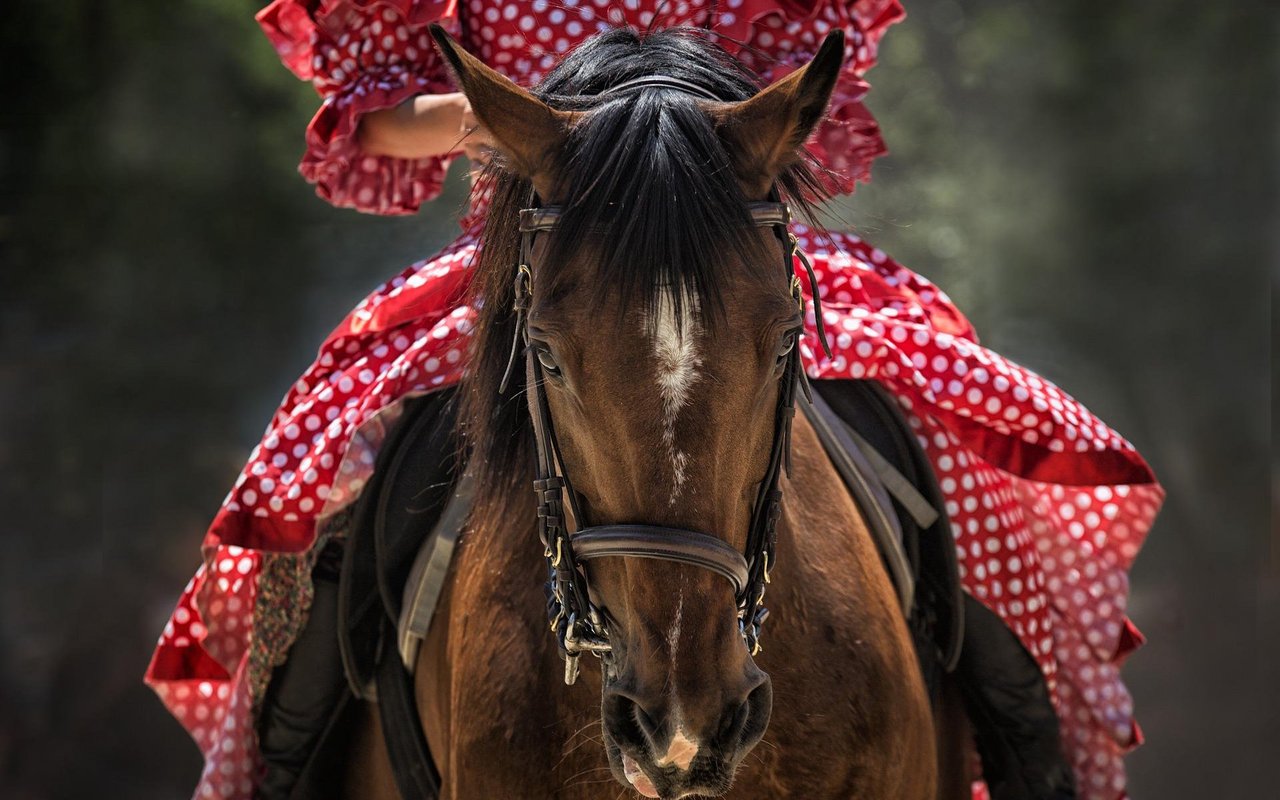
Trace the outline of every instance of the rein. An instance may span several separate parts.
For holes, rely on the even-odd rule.
[[[529,341],[528,316],[533,294],[531,254],[536,233],[555,231],[562,212],[558,206],[538,206],[534,197],[530,207],[519,212],[520,254],[514,277],[516,329],[500,391],[505,391],[521,350],[525,353],[527,381],[532,393],[531,419],[536,448],[535,489],[539,534],[548,568],[548,618],[565,662],[564,682],[573,685],[579,672],[578,659],[585,652],[607,660],[612,650],[606,614],[592,600],[583,563],[597,558],[616,557],[644,558],[698,566],[725,578],[733,586],[741,635],[752,655],[760,651],[761,628],[768,615],[763,598],[775,560],[777,522],[781,513],[780,477],[790,473],[790,440],[798,389],[810,396],[798,346],[793,346],[782,371],[773,439],[766,472],[753,505],[746,546],[742,553],[718,537],[702,532],[642,524],[611,524],[570,530],[565,515],[565,498],[579,526],[585,521],[578,496],[565,469],[546,394],[544,369]],[[804,313],[805,304],[800,281],[794,274],[794,259],[798,257],[808,272],[819,338],[825,352],[830,355],[822,319],[816,276],[789,229],[790,211],[773,190],[770,201],[749,203],[749,213],[754,225],[771,227],[782,246],[782,264],[792,298]],[[630,89],[665,88],[717,100],[703,88],[666,76],[649,76],[620,84],[602,94]]]

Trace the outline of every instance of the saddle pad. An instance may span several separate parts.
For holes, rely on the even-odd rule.
[[[457,460],[455,390],[448,389],[406,401],[405,413],[381,449],[371,480],[358,505],[345,549],[339,584],[338,635],[344,671],[353,694],[371,700],[382,631],[381,618],[395,626],[400,616],[402,593],[415,555],[429,535],[451,493]]]
[[[908,622],[916,642],[921,667],[931,688],[936,687],[938,666],[950,673],[956,666],[964,637],[964,605],[953,536],[942,493],[930,463],[894,400],[877,382],[864,380],[823,380],[814,382],[814,392],[827,402],[868,459],[886,462],[892,469],[886,484],[897,489],[891,492],[901,528],[901,544],[916,586]],[[900,491],[905,483],[910,492]]]
[[[805,414],[818,436],[827,454],[862,513],[896,591],[903,616],[909,616],[914,605],[915,571],[903,547],[903,530],[885,485],[878,480],[878,476],[867,457],[857,445],[850,430],[823,399],[820,394],[814,393],[811,404],[802,404]]]

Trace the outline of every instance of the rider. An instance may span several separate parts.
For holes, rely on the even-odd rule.
[[[1074,769],[1079,796],[1115,798],[1124,792],[1123,752],[1140,738],[1116,664],[1142,640],[1125,616],[1126,572],[1162,500],[1161,488],[1132,447],[1057,387],[979,345],[971,325],[940,290],[856,236],[837,233],[823,239],[799,224],[794,230],[818,271],[833,354],[824,358],[811,331],[802,346],[811,378],[877,379],[901,402],[936,471],[955,535],[964,588],[1022,643],[1016,657],[1033,660],[1046,679],[1061,724],[1062,748]],[[204,563],[183,594],[148,669],[147,680],[194,737],[207,758],[197,796],[285,797],[344,683],[336,654],[319,631],[332,631],[333,542],[341,542],[349,511],[372,473],[376,452],[404,409],[404,399],[455,385],[462,375],[472,323],[466,284],[485,200],[476,196],[460,237],[435,256],[405,269],[362,301],[322,344],[317,359],[290,390],[215,519],[204,541]],[[480,163],[488,143],[428,39],[427,25],[438,22],[487,63],[525,86],[538,82],[560,54],[605,26],[704,28],[767,83],[802,65],[832,27],[846,31],[846,65],[825,120],[808,147],[831,172],[831,190],[849,193],[885,150],[874,120],[861,101],[883,31],[903,16],[898,0],[767,2],[750,0],[493,2],[486,0],[276,0],[257,16],[288,68],[316,86],[324,102],[309,128],[301,172],[328,202],[370,213],[410,214],[439,193],[447,165],[460,151]],[[1014,708],[1008,725],[1034,738],[1038,722],[1018,718]],[[1004,675],[1002,663],[970,665],[990,675]],[[307,680],[288,680],[285,655]]]

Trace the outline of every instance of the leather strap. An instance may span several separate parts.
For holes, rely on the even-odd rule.
[[[705,99],[718,102],[723,102],[721,98],[708,90],[691,82],[669,76],[657,75],[651,75],[629,80],[604,90],[597,96],[606,96],[644,88],[665,88],[696,96]]]
[[[519,214],[519,228],[522,233],[553,230],[559,222],[562,212],[561,206],[539,206],[522,209]]]
[[[465,470],[454,492],[417,556],[404,589],[402,606],[397,626],[397,641],[402,661],[409,672],[414,672],[420,644],[428,633],[441,592],[443,588],[456,544],[470,512],[474,495],[474,479],[471,472]]]
[[[732,584],[736,596],[740,596],[746,588],[749,576],[748,564],[742,554],[724,541],[707,534],[680,529],[645,525],[610,525],[587,528],[572,535],[571,540],[576,558],[581,561],[605,557],[637,557],[679,562],[701,567],[724,577]]]
[[[785,203],[768,201],[753,201],[748,204],[749,213],[755,225],[760,226],[790,225],[791,220],[790,208]]]
[[[914,602],[915,585],[913,570],[902,545],[902,532],[888,494],[883,488],[868,481],[865,476],[873,473],[873,469],[849,435],[848,429],[821,396],[815,392],[810,403],[805,409],[806,416],[846,486],[862,510],[870,531],[883,558],[898,595],[900,606],[905,617],[910,615]]]
[[[940,513],[919,490],[862,436],[844,421],[840,420],[841,425],[873,468],[886,489],[912,518],[921,529],[928,529],[939,519]]]
[[[845,432],[856,432],[858,449],[869,464],[881,456],[906,478],[932,510],[921,519],[934,518],[928,528],[918,524],[916,514],[907,512],[906,503],[890,490],[901,529],[901,544],[915,587],[909,621],[927,683],[936,682],[941,670],[949,672],[954,668],[964,634],[962,593],[952,527],[945,510],[946,505],[932,465],[895,397],[873,380],[847,381],[821,381],[821,399],[828,403],[840,422],[834,427]],[[866,472],[868,483],[879,483],[879,474]],[[878,454],[872,457],[868,448],[873,448]]]
[[[558,224],[563,213],[562,207],[552,205],[526,208],[521,210],[519,216],[519,228],[522,233],[554,230]],[[784,203],[767,201],[753,201],[748,204],[748,211],[753,223],[758,226],[766,226],[789,225],[791,220],[790,208]]]
[[[387,616],[393,623],[400,614],[402,587],[414,557],[429,529],[418,523],[424,514],[436,515],[452,494],[456,419],[455,389],[449,388],[405,401],[403,417],[387,428],[372,477],[351,513],[350,533],[345,544],[339,585],[338,634],[343,667],[353,694],[364,699],[373,699],[380,630],[377,617]],[[379,425],[387,419],[378,416]]]
[[[413,678],[405,668],[395,646],[395,632],[389,619],[383,623],[383,644],[376,673],[380,723],[394,777],[401,800],[436,800],[439,796],[440,778],[427,742],[418,710]]]

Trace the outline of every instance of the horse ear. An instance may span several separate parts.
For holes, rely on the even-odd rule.
[[[478,120],[487,128],[511,168],[521,176],[530,179],[543,199],[549,199],[554,189],[554,165],[577,114],[555,110],[466,51],[440,25],[432,25],[430,30],[437,47],[447,62]]]
[[[827,35],[814,58],[804,66],[772,84],[750,99],[741,102],[716,104],[710,109],[717,128],[728,147],[740,180],[751,198],[763,198],[779,174],[798,159],[801,146],[824,116],[830,96],[838,79],[843,60],[844,32],[836,29]]]

